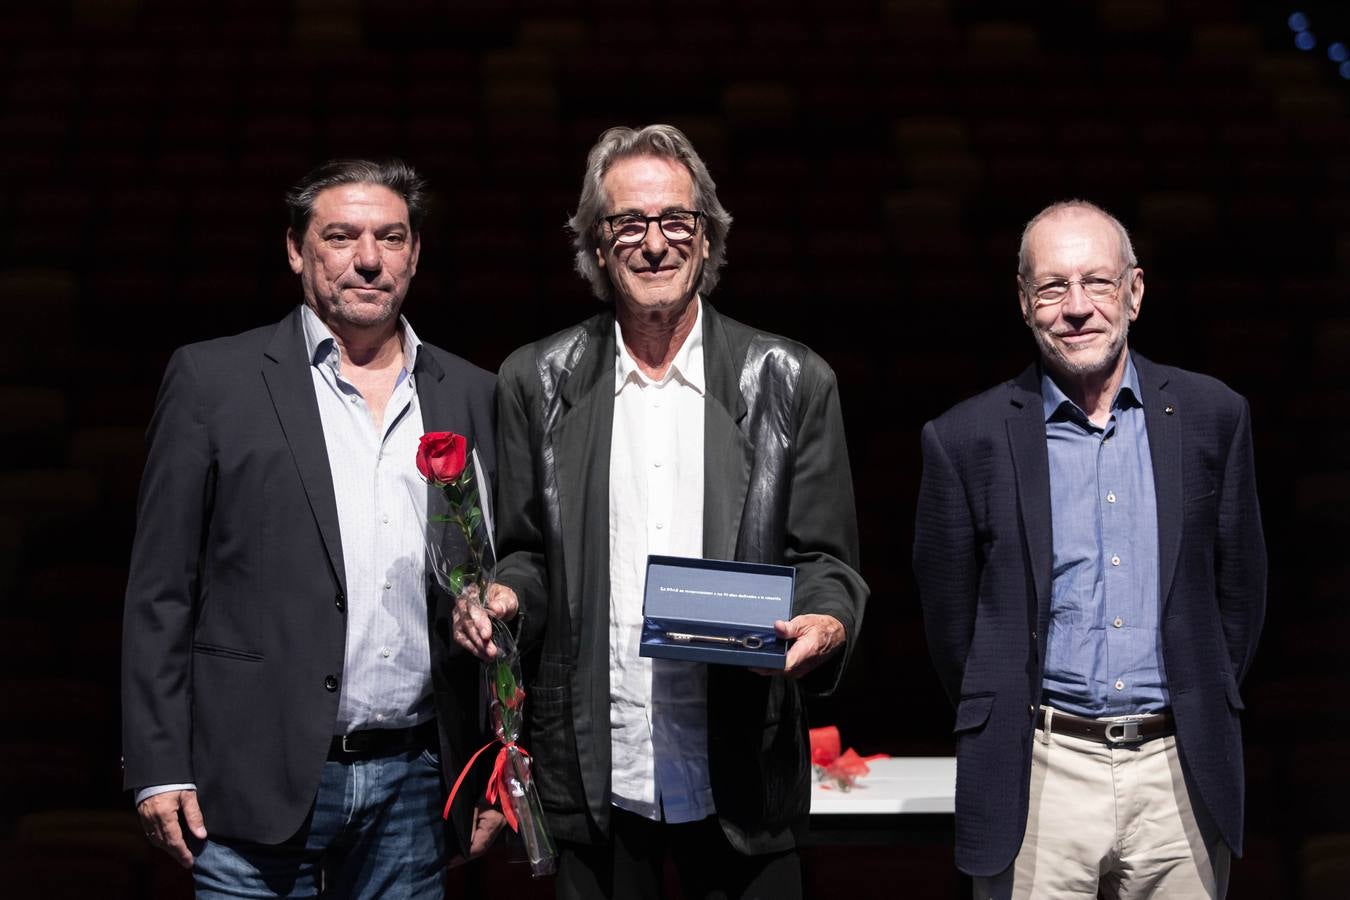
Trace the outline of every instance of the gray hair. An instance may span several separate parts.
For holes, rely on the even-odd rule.
[[[612,302],[613,296],[610,280],[596,261],[596,250],[600,248],[599,223],[608,210],[609,199],[603,187],[603,178],[615,162],[625,158],[651,156],[678,161],[689,171],[694,187],[694,203],[703,214],[709,248],[708,257],[703,266],[698,290],[704,295],[710,293],[719,281],[719,271],[725,261],[725,248],[732,218],[717,197],[716,186],[705,165],[686,136],[678,128],[663,124],[654,124],[638,129],[620,126],[606,130],[589,152],[578,208],[568,221],[576,251],[574,265],[576,271],[590,283],[593,292],[601,301]]]
[[[292,231],[298,238],[303,236],[313,213],[314,204],[319,194],[326,189],[348,184],[370,184],[385,187],[400,196],[407,206],[410,226],[414,234],[419,233],[427,212],[428,199],[426,182],[412,166],[396,157],[377,162],[365,159],[338,159],[327,161],[310,171],[292,186],[285,196]]]
[[[1025,279],[1031,275],[1031,263],[1029,249],[1029,236],[1034,227],[1045,219],[1067,210],[1078,210],[1096,213],[1105,218],[1116,230],[1121,251],[1120,261],[1123,268],[1132,268],[1137,266],[1137,258],[1128,231],[1118,219],[1101,207],[1089,201],[1081,199],[1070,199],[1054,203],[1037,213],[1026,225],[1022,232],[1018,256],[1018,274]]]

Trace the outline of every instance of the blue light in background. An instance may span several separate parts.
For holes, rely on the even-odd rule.
[[[1288,18],[1288,25],[1290,29],[1296,32],[1302,32],[1307,30],[1309,26],[1309,21],[1307,16],[1301,12],[1294,12]]]
[[[1335,42],[1329,45],[1327,52],[1328,58],[1334,62],[1339,63],[1343,63],[1350,59],[1350,49],[1349,51],[1343,42]]]
[[[1312,50],[1316,45],[1316,39],[1314,34],[1309,31],[1300,31],[1295,37],[1294,43],[1298,49],[1305,51]]]
[[[1339,67],[1339,73],[1343,79],[1350,80],[1350,61],[1342,62]]]

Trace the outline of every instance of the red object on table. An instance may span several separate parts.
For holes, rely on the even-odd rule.
[[[870,772],[867,761],[889,758],[887,754],[875,754],[863,757],[850,748],[841,751],[842,741],[837,726],[826,726],[809,730],[809,737],[812,762],[821,780],[830,779],[843,791],[852,788],[857,778]]]

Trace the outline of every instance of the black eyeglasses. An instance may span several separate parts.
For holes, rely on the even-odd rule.
[[[674,210],[655,216],[645,216],[633,214],[620,214],[603,217],[599,220],[605,225],[608,239],[621,244],[637,244],[645,240],[651,223],[657,222],[662,233],[669,242],[681,242],[689,240],[696,234],[699,220],[704,214],[700,211]]]

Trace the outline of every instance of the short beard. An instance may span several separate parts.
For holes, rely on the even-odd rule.
[[[1133,299],[1127,292],[1122,299],[1120,330],[1118,334],[1099,359],[1091,362],[1080,361],[1063,353],[1044,332],[1032,326],[1031,329],[1043,359],[1047,361],[1053,369],[1065,375],[1076,378],[1099,375],[1112,371],[1116,366],[1126,348],[1130,323],[1129,312]]]
[[[378,327],[398,318],[402,303],[402,298],[391,297],[389,301],[375,306],[368,304],[348,304],[340,301],[334,304],[332,312],[334,318],[349,325],[365,328]]]

